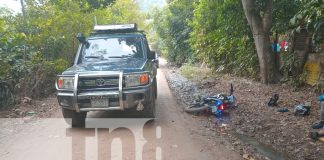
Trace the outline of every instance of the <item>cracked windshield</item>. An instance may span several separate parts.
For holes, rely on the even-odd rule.
[[[0,160],[260,160],[324,160],[324,0],[318,0],[0,0]]]

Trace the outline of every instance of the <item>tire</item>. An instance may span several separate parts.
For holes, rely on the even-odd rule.
[[[144,115],[144,117],[147,118],[155,118],[156,114],[155,111],[156,113],[155,108],[155,100],[151,100],[150,102],[144,105],[144,111],[143,109]]]
[[[150,100],[146,103],[144,105],[144,111],[143,109],[144,117],[147,118],[155,118],[156,114],[155,111],[156,113],[155,106],[155,99],[156,95],[155,94],[155,90],[153,86],[153,90],[151,92]]]
[[[85,121],[87,113],[88,112],[75,112],[77,111],[62,108],[62,112],[63,116],[68,124],[72,126],[72,127],[74,126],[83,127],[85,125]],[[72,119],[72,123],[71,125],[71,121],[66,120],[69,118]]]

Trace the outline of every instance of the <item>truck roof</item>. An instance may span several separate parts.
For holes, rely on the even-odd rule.
[[[141,36],[145,37],[146,35],[144,33],[140,32],[135,32],[131,33],[91,33],[88,38],[88,39],[99,38],[115,37],[128,37]]]
[[[119,31],[125,30],[128,31],[137,31],[137,27],[136,23],[132,24],[126,24],[110,25],[95,25],[93,30],[96,31],[112,31],[110,32]]]
[[[137,28],[137,24],[135,23],[133,24],[127,24],[109,25],[95,25],[93,30],[91,34],[89,35],[92,37],[104,36],[108,36],[114,34],[114,35],[118,34],[122,36],[123,35],[132,33],[133,34],[140,34],[145,36],[144,31],[139,31]]]

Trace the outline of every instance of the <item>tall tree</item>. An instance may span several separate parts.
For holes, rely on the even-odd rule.
[[[191,59],[193,54],[192,49],[188,40],[192,31],[192,27],[187,23],[192,19],[194,7],[193,4],[197,0],[180,0],[176,1],[169,1],[167,8],[161,13],[166,15],[159,15],[160,13],[155,14],[155,24],[158,25],[157,30],[159,34],[164,40],[165,45],[167,50],[167,56],[168,60],[175,63],[179,65]]]
[[[46,96],[54,90],[53,84],[56,78],[56,74],[59,74],[67,68],[75,55],[79,43],[75,37],[78,32],[89,34],[93,27],[93,17],[97,16],[99,24],[128,23],[133,22],[137,22],[140,26],[144,25],[144,19],[137,5],[134,0],[91,0],[91,2],[100,2],[100,7],[97,9],[91,7],[87,0],[19,0],[23,5],[25,16],[20,13],[14,14],[5,8],[0,7],[0,106],[10,103],[19,96],[28,96],[35,97]],[[115,1],[109,5],[106,3]],[[84,6],[81,6],[81,1]]]
[[[100,8],[104,8],[115,2],[115,0],[87,0],[88,4],[92,7],[91,8],[97,9]]]
[[[271,47],[270,36],[270,32],[272,25],[272,12],[274,3],[273,0],[265,0],[263,6],[261,10],[258,9],[257,2],[254,0],[242,0],[243,7],[246,18],[253,34],[254,42],[255,40],[255,46],[257,51],[260,67],[260,72],[261,82],[266,83],[276,83],[279,79],[279,69],[276,63],[276,56],[274,52],[272,52]]]
[[[20,5],[21,3],[23,17],[27,17],[25,16],[25,12],[24,1],[23,0],[20,0]]]
[[[236,0],[216,1],[204,0],[200,0],[199,3],[195,3],[194,16],[190,24],[193,28],[193,32],[191,34],[190,41],[196,57],[207,64],[207,65],[220,72],[227,72],[237,74],[242,76],[253,75],[253,76],[258,73],[258,61],[256,53],[253,46],[254,45],[251,31],[247,26],[247,22],[243,11],[241,2]]]
[[[322,41],[323,43],[324,35],[324,1],[320,0],[301,0],[301,7],[299,8],[299,12],[296,13],[290,21],[295,28],[294,52],[297,56],[294,69],[294,75],[298,75],[302,73],[305,64],[307,60],[309,49],[311,44],[309,40],[312,36],[312,45],[319,46]]]

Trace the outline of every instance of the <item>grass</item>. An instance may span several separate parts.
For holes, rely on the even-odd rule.
[[[196,65],[190,64],[184,64],[180,69],[181,74],[185,77],[191,80],[194,79],[206,79],[210,77],[215,77],[215,74],[211,72],[213,71],[211,69],[204,67],[200,67]]]

